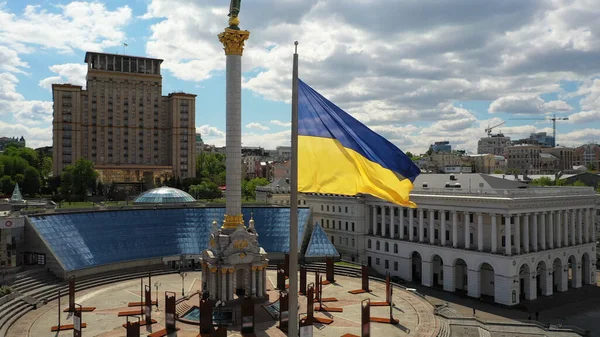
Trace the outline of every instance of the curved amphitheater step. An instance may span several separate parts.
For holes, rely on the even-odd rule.
[[[56,300],[58,296],[58,290],[61,290],[63,296],[67,296],[68,290],[68,282],[53,283],[53,278],[48,278],[50,283],[47,284],[31,282],[25,276],[22,284],[32,284],[29,286],[20,288],[24,294],[0,306],[0,336],[6,336],[7,332],[11,325],[28,312],[32,310],[37,306],[43,305],[43,302],[48,302]],[[85,277],[77,279],[76,286],[77,291],[84,290],[107,284],[145,277],[151,272],[153,276],[178,272],[172,269],[163,267],[159,268],[154,267],[154,269],[144,268],[131,269],[126,271],[117,271]]]
[[[436,320],[438,321],[438,325],[440,326],[440,329],[438,334],[437,337],[450,337],[450,327],[448,321],[442,317],[436,316]]]
[[[491,337],[491,335],[489,331],[485,329],[481,328],[479,328],[479,337]]]

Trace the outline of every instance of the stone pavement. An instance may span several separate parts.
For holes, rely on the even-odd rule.
[[[76,293],[76,302],[85,306],[97,306],[96,312],[83,313],[83,321],[89,325],[84,331],[84,336],[97,336],[108,337],[125,336],[125,329],[120,325],[126,322],[124,317],[116,317],[119,311],[135,309],[126,307],[128,302],[140,301],[140,279],[99,287]],[[337,283],[323,286],[323,297],[336,297],[338,302],[325,303],[330,306],[343,308],[345,312],[332,314],[316,313],[314,315],[333,316],[334,322],[328,326],[315,325],[314,336],[341,336],[347,333],[360,334],[360,303],[362,299],[370,298],[374,301],[385,301],[385,283],[370,282],[372,293],[368,294],[350,295],[348,290],[361,288],[360,279],[341,276],[336,276]],[[395,318],[401,322],[397,326],[372,322],[372,336],[416,336],[423,337],[436,336],[439,328],[439,323],[433,313],[433,306],[416,294],[395,288],[393,300],[395,306],[393,310]],[[50,327],[57,324],[57,300],[35,310],[31,311],[18,321],[9,331],[9,336],[14,337],[28,336],[35,337],[50,336],[54,337],[73,336],[72,330],[58,333],[50,333]],[[159,322],[149,327],[142,327],[142,335],[164,328],[164,317],[163,313],[164,291],[174,291],[180,298],[182,285],[181,277],[177,273],[153,277],[152,282],[160,282],[159,295],[159,307],[153,309],[152,317]],[[264,308],[258,308],[256,313],[257,336],[285,336],[277,327],[277,322],[271,319]],[[184,284],[186,295],[197,291],[201,282],[201,272],[189,272]],[[275,301],[278,297],[278,291],[273,289],[273,283],[276,279],[275,271],[267,271],[269,302]],[[177,322],[177,326],[182,329],[175,336],[197,336],[198,326]],[[372,307],[371,316],[388,317],[389,307]],[[62,324],[72,324],[72,318],[66,313],[61,313]],[[301,313],[306,313],[306,299],[303,295],[299,300]],[[228,336],[240,336],[238,327],[233,327]],[[67,306],[68,297],[64,296],[61,302],[62,309]],[[308,273],[308,283],[314,282],[314,273]],[[152,296],[155,297],[155,288],[152,286]]]

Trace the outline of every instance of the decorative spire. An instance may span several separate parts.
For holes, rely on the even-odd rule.
[[[253,219],[253,212],[251,212],[251,219],[249,221],[249,229],[254,229],[254,223],[255,223]]]

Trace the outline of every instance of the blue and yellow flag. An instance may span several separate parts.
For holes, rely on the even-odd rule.
[[[369,194],[396,204],[409,207],[417,207],[408,199],[414,180],[420,173],[419,168],[396,146],[355,119],[300,80],[298,80],[298,192],[349,195],[362,193]]]

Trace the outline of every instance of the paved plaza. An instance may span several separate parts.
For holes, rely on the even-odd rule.
[[[95,312],[83,313],[83,322],[88,323],[84,331],[84,336],[125,336],[125,330],[122,326],[126,318],[117,316],[118,312],[135,309],[126,307],[129,302],[140,301],[140,279],[95,288],[76,293],[76,302],[86,307],[96,307]],[[360,278],[352,278],[336,275],[336,284],[323,286],[323,297],[336,297],[338,302],[325,303],[331,307],[343,308],[343,312],[327,314],[315,312],[315,316],[334,318],[331,325],[315,325],[314,336],[341,336],[347,333],[360,334],[360,301],[369,297],[372,301],[385,301],[385,283],[370,282],[371,294],[350,295],[347,291],[361,288]],[[434,315],[432,305],[416,294],[395,288],[393,300],[395,305],[393,309],[395,318],[399,320],[399,325],[372,323],[372,334],[384,336],[436,336],[439,328],[438,321]],[[64,331],[58,334],[49,331],[51,326],[57,325],[57,302],[55,301],[25,315],[9,331],[9,336],[28,336],[35,337],[44,336],[63,337],[72,336],[73,331]],[[164,328],[164,317],[163,313],[164,291],[174,291],[181,298],[182,280],[178,273],[152,277],[152,283],[160,282],[158,309],[153,308],[152,318],[159,322],[149,327],[142,327],[142,335]],[[257,306],[255,317],[257,336],[286,336],[277,328],[277,324],[263,307]],[[201,272],[189,272],[184,282],[184,290],[187,295],[197,292],[201,284]],[[269,297],[269,303],[276,301],[279,296],[273,285],[276,280],[276,271],[267,271],[267,286]],[[177,326],[182,329],[175,336],[196,336],[199,330],[198,326],[177,321]],[[389,307],[371,307],[371,317],[389,317]],[[72,318],[66,313],[61,313],[62,324],[72,324]],[[301,296],[300,301],[300,313],[306,313],[306,297]],[[239,336],[239,326],[233,326],[229,332],[229,336]],[[64,309],[68,304],[68,297],[64,295],[60,305]],[[307,282],[314,282],[314,273],[308,273]],[[151,297],[155,298],[156,290],[153,285]],[[189,302],[195,303],[198,297],[194,296]],[[143,282],[149,282],[146,277]]]

